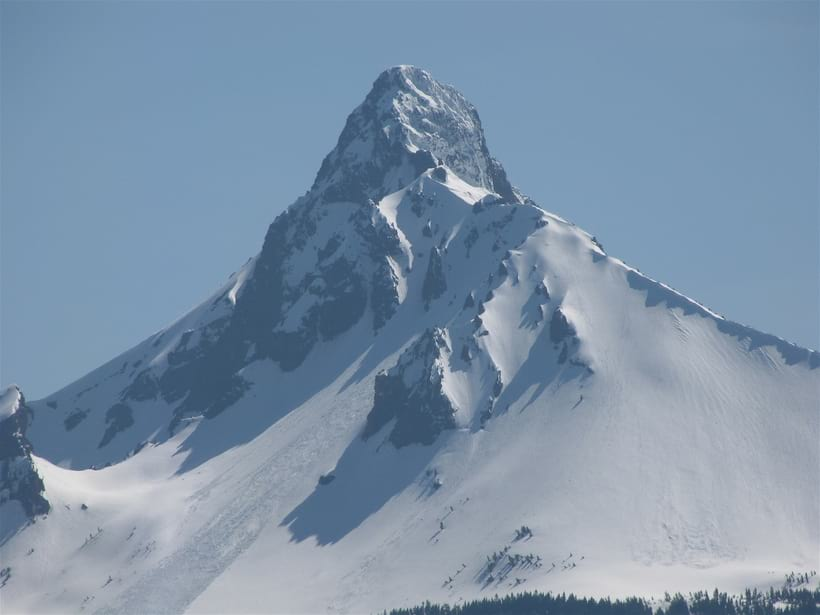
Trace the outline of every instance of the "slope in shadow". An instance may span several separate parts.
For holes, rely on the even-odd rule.
[[[300,542],[314,535],[319,545],[335,544],[363,523],[414,482],[419,482],[419,489],[423,490],[424,470],[446,441],[446,435],[439,438],[430,446],[412,445],[397,449],[385,439],[391,425],[387,425],[378,435],[364,442],[359,436],[345,450],[332,473],[328,473],[309,496],[284,518],[280,525],[289,527],[293,541]]]
[[[496,403],[497,412],[503,412],[510,406],[518,401],[532,388],[532,392],[527,400],[522,406],[520,411],[523,412],[551,386],[559,387],[574,380],[580,384],[591,374],[586,366],[570,355],[567,360],[561,361],[557,345],[551,342],[549,327],[544,327],[529,350],[528,356],[509,384],[505,386]],[[533,390],[533,384],[537,385]]]
[[[304,363],[296,370],[289,372],[283,371],[271,361],[265,360],[249,366],[255,370],[253,379],[257,384],[251,387],[242,397],[224,412],[201,422],[177,449],[176,454],[188,453],[187,457],[178,469],[178,473],[184,473],[230,449],[249,442],[339,378],[350,365],[357,363],[370,346],[372,339],[363,335],[355,327],[332,344],[325,345],[320,352],[311,352]]]

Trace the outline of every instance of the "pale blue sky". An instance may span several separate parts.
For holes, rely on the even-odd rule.
[[[0,383],[18,382],[32,399],[50,393],[143,339],[206,297],[261,246],[267,226],[280,211],[308,188],[325,154],[332,148],[347,116],[382,69],[401,62],[421,66],[463,91],[481,113],[491,152],[503,162],[512,181],[541,205],[597,235],[607,251],[731,318],[808,346],[818,348],[818,6],[816,2],[397,3],[1,2],[2,25],[1,246]]]

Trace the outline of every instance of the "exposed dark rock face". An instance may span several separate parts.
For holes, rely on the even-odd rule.
[[[570,337],[575,336],[576,332],[573,326],[568,320],[560,307],[554,310],[552,318],[550,322],[550,339],[555,345],[565,340]]]
[[[430,303],[441,296],[446,291],[447,286],[441,254],[438,248],[433,248],[430,252],[430,257],[428,261],[428,266],[422,286],[422,298],[425,304],[425,307],[429,307]]]
[[[376,331],[382,328],[393,315],[398,307],[399,303],[398,286],[398,280],[387,260],[383,258],[373,275],[372,281],[371,308],[373,312],[373,326]]]
[[[318,330],[324,340],[330,340],[336,337],[351,327],[360,319],[364,312],[367,304],[367,293],[365,281],[356,269],[355,264],[344,258],[340,258],[322,271],[324,283],[323,299],[318,307]]]
[[[160,384],[150,370],[145,370],[140,372],[132,383],[123,393],[123,397],[127,399],[131,399],[135,401],[144,401],[156,398],[160,392]],[[169,362],[171,361],[169,356]]]
[[[550,295],[546,285],[543,281],[535,285],[533,294],[522,308],[522,325],[531,328],[535,328],[544,320],[548,310],[548,304],[550,301]]]
[[[569,355],[571,345],[577,344],[576,331],[574,327],[568,320],[562,310],[559,307],[554,310],[550,323],[550,339],[554,345],[561,345],[561,349],[558,360],[559,364],[565,363]]]
[[[363,436],[366,440],[394,419],[396,420],[388,438],[397,448],[415,443],[430,445],[441,432],[455,427],[455,409],[442,388],[443,374],[442,364],[449,352],[443,331],[437,328],[426,332],[402,354],[396,366],[376,376],[374,404],[368,416]]]
[[[269,229],[261,252],[248,279],[236,298],[236,303],[230,316],[218,319],[196,331],[186,332],[168,356],[168,368],[158,379],[147,369],[122,393],[122,400],[142,401],[160,396],[169,403],[180,402],[171,426],[172,432],[184,416],[198,414],[210,417],[218,414],[241,398],[251,386],[238,374],[241,369],[253,360],[270,359],[286,371],[298,368],[320,340],[333,340],[359,322],[369,305],[373,314],[373,329],[378,330],[392,317],[398,306],[398,281],[390,264],[390,258],[399,259],[402,255],[397,230],[387,222],[371,199],[358,206],[338,205],[352,211],[343,227],[317,248],[309,245],[330,205],[306,197],[274,220]],[[301,279],[287,278],[295,263],[309,261],[315,259],[313,268],[307,267]]]
[[[83,421],[90,411],[89,409],[83,410],[77,409],[70,413],[64,420],[64,426],[66,431],[70,431],[79,425]]]
[[[371,262],[372,272],[370,294],[370,303],[373,314],[373,328],[377,331],[382,328],[395,312],[399,305],[398,286],[398,279],[391,266],[389,259],[400,259],[402,255],[401,246],[397,230],[385,219],[373,201],[369,201],[367,206],[358,210],[354,219],[354,226],[364,249]]]
[[[26,404],[23,393],[12,386],[3,396],[11,395],[18,399],[13,405],[10,413],[0,423],[0,504],[12,500],[18,501],[29,518],[48,513],[51,506],[45,497],[45,486],[34,465],[31,454],[32,448],[25,434],[34,414]]]
[[[97,448],[101,448],[106,445],[119,433],[126,430],[134,424],[133,413],[131,407],[123,403],[118,403],[111,407],[106,413],[106,430]]]
[[[486,403],[486,407],[479,416],[479,425],[483,428],[486,424],[494,415],[496,402],[501,395],[504,388],[504,384],[500,370],[491,362],[489,368],[495,375],[495,380],[491,391]]]

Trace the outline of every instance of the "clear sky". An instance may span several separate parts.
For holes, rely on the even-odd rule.
[[[46,395],[127,349],[204,299],[260,247],[269,222],[310,185],[324,155],[333,147],[348,113],[361,101],[380,70],[397,63],[416,64],[459,88],[480,110],[491,152],[504,164],[512,181],[544,207],[596,234],[608,252],[732,319],[818,349],[818,109],[818,2],[423,3],[18,2],[0,2],[2,23],[0,297],[0,383],[18,382],[31,399]]]

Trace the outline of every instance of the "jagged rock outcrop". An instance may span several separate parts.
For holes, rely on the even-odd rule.
[[[577,344],[576,329],[567,318],[561,308],[557,307],[554,311],[549,326],[550,341],[554,344],[556,348],[560,345],[561,348],[558,360],[562,365],[566,361],[573,346]]]
[[[566,316],[559,306],[554,311],[550,323],[550,339],[555,345],[575,335],[576,333],[574,326],[569,322]]]
[[[430,303],[441,296],[447,290],[447,285],[441,253],[438,248],[432,248],[429,255],[428,265],[422,287],[422,298],[426,307],[429,307]]]
[[[443,163],[465,181],[488,189],[515,203],[521,199],[509,182],[502,166],[489,154],[478,114],[473,106],[454,88],[434,80],[427,71],[411,66],[397,66],[385,71],[377,78],[364,102],[350,115],[335,148],[324,160],[311,190],[322,191],[324,200],[357,202],[370,198],[377,199],[408,184],[425,170]]]
[[[389,262],[402,256],[396,231],[385,219],[371,200],[357,205],[338,205],[339,210],[329,214],[327,205],[308,200],[301,201],[279,216],[270,227],[261,252],[245,285],[237,297],[231,316],[217,329],[206,332],[197,352],[190,354],[188,361],[172,364],[160,379],[160,391],[167,402],[184,399],[177,417],[204,412],[205,416],[215,416],[239,399],[250,387],[238,372],[250,362],[266,358],[278,363],[285,372],[298,368],[318,342],[333,340],[359,322],[370,306],[373,330],[377,331],[392,317],[398,305],[397,278]],[[347,213],[325,240],[319,228],[324,217],[337,214]]]
[[[18,387],[12,386],[5,390],[0,397],[0,505],[11,500],[19,502],[28,518],[48,513],[51,507],[45,496],[45,486],[34,465],[31,444],[26,437],[26,431],[32,419],[32,411],[26,404],[24,396]]]
[[[378,432],[391,421],[396,419],[388,438],[398,448],[412,443],[431,444],[443,430],[455,428],[455,416],[456,410],[443,388],[444,365],[450,353],[445,333],[440,328],[426,330],[401,356],[393,368],[376,376],[373,408],[368,415],[363,435],[366,439]]]

